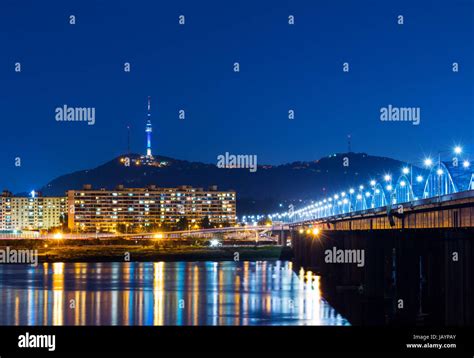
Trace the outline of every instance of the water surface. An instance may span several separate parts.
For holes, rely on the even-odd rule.
[[[292,263],[285,261],[263,261],[259,262],[176,262],[122,263],[45,263],[37,266],[5,264],[0,265],[0,325],[349,325],[348,321],[335,311],[321,296],[318,277],[308,272],[297,275],[292,269]]]

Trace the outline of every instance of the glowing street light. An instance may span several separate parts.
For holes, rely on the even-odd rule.
[[[466,160],[463,162],[463,167],[466,168],[468,168],[470,166],[470,162]]]
[[[220,243],[217,239],[214,239],[210,241],[210,246],[213,247],[218,247]]]
[[[427,167],[431,167],[433,164],[433,162],[431,158],[426,158],[424,161],[424,165]]]
[[[384,180],[387,182],[389,182],[391,180],[391,176],[387,174],[384,176]]]
[[[376,185],[376,181],[375,180],[371,180],[370,183],[371,186],[375,186]]]
[[[420,175],[419,174],[416,178],[417,182],[419,182],[419,183],[423,181],[423,177]]]
[[[443,174],[443,170],[439,168],[439,170],[438,168],[436,172],[437,174],[437,175],[441,176]]]
[[[392,191],[393,188],[392,185],[388,184],[390,185],[387,185],[386,189],[389,191]]]
[[[63,234],[58,232],[59,233],[55,233],[53,236],[54,239],[59,240],[63,239]]]
[[[462,152],[462,148],[460,146],[456,146],[454,149],[454,153],[457,154],[461,154]]]
[[[404,174],[408,174],[410,171],[408,167],[404,167],[402,170],[403,175]]]

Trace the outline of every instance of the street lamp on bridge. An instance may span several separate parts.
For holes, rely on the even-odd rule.
[[[452,150],[438,150],[438,160],[436,172],[435,172],[438,177],[437,182],[437,197],[439,201],[441,194],[441,181],[442,181],[441,177],[444,173],[441,163],[441,154],[446,153],[452,153],[456,156],[453,157],[453,166],[456,167],[458,166],[459,158],[457,157],[463,153],[463,148],[457,144]],[[428,168],[432,168],[433,164],[433,160],[429,157],[424,160],[424,165]],[[471,165],[468,160],[464,160],[462,164],[463,168],[467,168]],[[446,173],[449,177],[449,171]],[[447,171],[447,166],[446,169]],[[454,181],[453,184],[454,186]]]

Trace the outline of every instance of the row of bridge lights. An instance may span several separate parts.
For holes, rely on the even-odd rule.
[[[320,233],[320,228],[306,229],[306,231],[302,228],[301,228],[298,230],[299,234],[302,234],[306,232],[306,234],[311,234],[317,237]]]
[[[296,212],[303,212],[307,210],[311,207],[316,207],[324,209],[330,209],[333,205],[333,201],[339,206],[344,205],[349,203],[348,194],[344,191],[339,194],[335,194],[334,196],[299,210]],[[267,217],[264,215],[257,215],[255,216],[244,216],[242,221],[245,223],[250,222],[254,225],[262,218]],[[385,174],[383,180],[387,183],[385,187],[387,191],[391,194],[393,193],[392,176],[389,174]],[[374,194],[368,191],[364,194],[368,199],[373,195],[380,194],[380,189],[375,189],[377,181],[371,179],[370,184]],[[266,216],[272,219],[283,219],[290,216],[288,212],[278,213]],[[426,168],[430,168],[435,164],[432,158],[429,157],[424,159],[423,163]],[[359,187],[359,192],[356,196],[356,200],[362,200],[363,197],[362,192],[365,186],[361,185]],[[463,150],[461,146],[455,146],[453,149],[454,154],[458,155],[462,154]],[[410,174],[411,170],[407,167],[403,167],[401,172],[405,175]],[[470,163],[468,160],[464,160],[461,165],[466,169],[470,167]],[[424,178],[422,175],[417,175],[415,179],[417,183],[423,182]],[[435,173],[440,176],[443,175],[443,170],[439,167]],[[349,191],[349,199],[356,192],[352,187]],[[401,187],[405,187],[408,184],[403,180],[399,183]]]
[[[323,206],[323,208],[332,208],[332,202],[337,200],[337,205],[348,204],[350,199],[347,199],[347,193],[344,191],[339,194],[335,194],[334,196],[316,203],[316,206]],[[385,189],[390,192],[393,190],[393,185],[391,184],[392,176],[387,173],[384,177],[384,181],[388,183]],[[361,193],[364,189],[364,185],[359,185],[359,192],[356,196],[356,200],[362,200],[363,197]],[[406,175],[410,173],[410,169],[406,167],[402,168],[402,173]],[[378,183],[374,180],[371,180],[369,185],[374,189]],[[423,178],[420,174],[416,178],[416,182],[422,182]],[[348,190],[351,197],[355,193],[355,189],[352,188]],[[364,195],[368,198],[372,196],[371,192],[367,191]],[[400,181],[400,186],[403,187],[407,184],[405,181]],[[380,189],[375,189],[374,191],[375,195],[380,193]],[[323,205],[327,203],[327,207]],[[343,198],[342,201],[338,199]]]
[[[426,158],[424,161],[424,165],[429,168],[433,166],[433,160],[430,158]],[[453,151],[455,155],[459,155],[463,153],[462,147],[458,146],[456,146]],[[468,168],[470,167],[470,163],[468,160],[464,160],[462,164],[464,168]],[[444,172],[440,169],[438,169],[437,172],[438,175],[442,175],[443,173]]]
[[[356,190],[352,188],[348,190],[350,195],[348,200],[346,192],[342,192],[333,196],[318,202],[314,204],[299,210],[296,212],[306,212],[309,208],[314,207],[321,209],[331,209],[333,206],[333,201],[338,205],[348,204],[350,199]],[[389,174],[385,174],[383,178],[387,184],[385,187],[389,194],[393,194],[392,176]],[[377,183],[374,179],[369,182],[374,194],[380,194],[380,189],[375,189]],[[359,192],[356,196],[356,200],[362,200],[363,195],[364,185],[359,185]],[[430,158],[425,158],[424,163],[425,167],[429,168],[433,166],[433,160]],[[462,154],[462,149],[460,146],[456,146],[453,151],[456,155]],[[405,175],[409,175],[411,171],[408,167],[403,167],[401,172]],[[416,182],[420,183],[425,179],[420,174],[415,177]],[[467,160],[463,160],[463,168],[469,168],[471,163]],[[443,175],[443,170],[439,167],[435,173],[440,176]],[[365,194],[366,198],[370,198],[373,194],[368,190]],[[399,183],[401,187],[405,187],[407,184],[403,179]]]
[[[258,221],[259,221],[268,217],[270,217],[266,215],[246,215],[242,216],[241,222],[245,224],[250,224],[250,223],[255,226],[257,226]],[[238,222],[238,217],[236,217],[236,218]]]

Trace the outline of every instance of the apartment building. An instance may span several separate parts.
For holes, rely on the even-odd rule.
[[[114,190],[94,189],[89,185],[85,185],[83,190],[71,190],[67,192],[67,202],[69,210],[68,221],[68,226],[70,230],[87,232],[98,231],[115,232],[120,225],[129,225],[142,227],[146,229],[147,226],[165,224],[172,227],[182,218],[186,218],[189,225],[194,227],[200,224],[204,217],[208,217],[210,223],[215,225],[224,224],[236,224],[236,191],[219,191],[215,186],[207,190],[185,186],[174,188],[159,188],[155,186],[149,186],[145,188],[126,188],[120,185]]]
[[[0,198],[0,230],[37,230],[48,229],[61,226],[61,217],[64,217],[67,209],[66,204],[66,197],[44,197],[39,193],[33,192],[28,196],[14,196],[10,191],[4,190]]]

